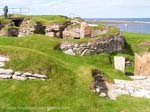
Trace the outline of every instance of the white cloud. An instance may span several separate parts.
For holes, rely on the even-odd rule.
[[[2,7],[7,4],[9,7],[26,8],[30,8],[30,13],[33,14],[56,14],[73,15],[87,17],[113,17],[111,16],[117,17],[122,16],[120,17],[127,16],[136,16],[141,15],[136,12],[139,11],[144,11],[148,9],[150,9],[150,1],[148,0],[31,0],[2,0],[4,1],[0,1],[0,7]],[[141,16],[146,16],[146,13],[142,13]]]

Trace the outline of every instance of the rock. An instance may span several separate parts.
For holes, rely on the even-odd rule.
[[[24,19],[22,23],[19,28],[19,29],[18,37],[20,37],[33,34],[45,34],[45,26],[44,26],[39,22],[33,23],[32,20],[28,19]]]
[[[0,62],[0,67],[4,67],[5,65],[5,63],[4,62]]]
[[[12,78],[15,80],[27,80],[29,78],[22,76],[13,75]]]
[[[71,25],[67,27],[63,32],[63,37],[66,38],[74,38],[72,39],[79,38],[80,40],[80,25]]]
[[[136,80],[143,80],[147,78],[146,76],[129,76],[131,79]]]
[[[104,79],[103,74],[102,72],[96,69],[94,70],[92,70],[93,83],[93,87],[92,85],[94,91],[100,95],[100,96],[107,97],[107,93],[108,91],[106,83]]]
[[[34,75],[28,72],[25,73],[23,73],[22,76],[25,77],[32,77]]]
[[[109,29],[108,27],[104,28],[93,28],[92,30],[91,37],[95,37],[106,34],[108,33]]]
[[[17,76],[21,76],[23,74],[20,72],[15,72],[14,75]]]
[[[46,25],[45,33],[47,36],[54,37],[63,38],[64,37],[63,32],[71,23],[72,22],[67,21],[69,22],[66,22],[62,24],[52,24]]]
[[[120,71],[124,73],[125,73],[125,57],[119,56],[115,56],[114,59],[114,65],[115,69]]]
[[[46,75],[38,74],[33,74],[28,72],[24,73],[18,71],[14,72],[12,69],[8,69],[0,68],[0,79],[11,79],[11,78],[15,80],[28,80],[26,79],[34,80],[41,79],[39,80],[44,80],[48,78]],[[8,61],[9,61],[9,58],[2,56],[0,56],[0,67],[2,67],[6,64],[3,62]]]
[[[107,95],[107,94],[103,92],[99,95],[102,97],[106,97]]]
[[[81,24],[81,22],[85,21],[79,17],[76,17],[72,19],[71,22],[71,23],[76,24]]]
[[[67,49],[69,50],[64,51],[65,54],[74,55],[75,55],[75,54],[72,49]]]
[[[136,91],[132,94],[131,95],[131,96],[138,97],[143,97],[150,98],[150,90],[139,90],[141,91]]]
[[[48,32],[47,30],[46,35],[51,37],[55,37],[55,33],[53,32]]]
[[[88,23],[84,22],[81,23],[80,34],[81,39],[82,38],[87,37],[91,37],[92,33],[91,27],[88,26]]]
[[[0,74],[0,78],[3,79],[11,79],[12,77],[12,75],[2,74]]]
[[[40,78],[32,77],[28,77],[28,79],[32,80],[36,80]]]
[[[8,58],[4,56],[0,56],[0,62],[3,62],[10,61],[9,58]]]
[[[135,58],[134,62],[135,60],[134,65],[134,75],[143,76],[150,76],[150,68],[149,70],[150,66],[150,53],[149,52],[145,53],[147,52],[139,54],[136,53],[135,56]]]
[[[57,46],[58,48],[59,49],[63,51],[64,52],[68,52],[68,49],[70,53],[71,52],[70,54],[81,55],[90,55],[99,54],[105,52],[112,53],[118,51],[122,51],[124,50],[125,42],[123,37],[121,36],[111,36],[107,37],[98,39],[93,39],[95,40],[84,43],[78,43],[80,44],[76,43],[68,42],[63,42]],[[73,50],[70,50],[71,49]]]
[[[33,77],[45,79],[49,78],[45,75],[37,74],[33,74]]]
[[[7,28],[3,27],[5,28],[0,31],[0,36],[17,36],[18,34],[18,29],[14,27],[5,27]]]
[[[56,32],[60,31],[60,24],[49,24],[51,25],[47,25],[45,31],[47,32],[51,32],[56,31]]]
[[[5,75],[3,74],[9,75],[13,75],[13,73],[14,71],[10,69],[6,69],[0,68],[0,75]]]

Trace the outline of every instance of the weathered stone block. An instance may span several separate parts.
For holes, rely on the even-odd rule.
[[[27,77],[20,76],[14,75],[11,77],[15,80],[27,80]]]
[[[125,73],[125,57],[119,56],[115,56],[114,59],[114,65],[115,69],[120,71],[124,73]]]
[[[80,34],[81,39],[82,38],[87,37],[91,37],[92,33],[91,27],[88,26],[88,23],[84,22],[81,23]]]
[[[141,75],[146,76],[150,76],[150,53],[148,52],[149,53],[144,52],[146,53],[139,54],[135,53],[134,68],[134,75]]]
[[[0,71],[0,75],[3,74],[1,75],[5,74],[8,75],[12,75],[14,71],[10,69],[5,69],[1,68]]]
[[[9,60],[9,58],[2,56],[0,56],[0,62],[10,61]]]
[[[4,67],[5,65],[5,63],[4,62],[0,62],[0,67]]]
[[[12,75],[2,74],[0,74],[0,78],[3,79],[11,79],[12,77]]]
[[[45,75],[37,74],[33,74],[33,77],[40,78],[45,78],[43,79],[49,78]]]
[[[91,41],[83,43],[79,43],[67,42],[63,42],[57,46],[57,48],[62,50],[64,52],[69,50],[72,49],[74,54],[77,55],[88,55],[99,54],[103,52],[107,52],[110,53],[118,51],[122,51],[124,50],[124,46],[125,42],[123,37],[121,36],[108,36],[110,37],[106,37],[98,39],[94,39]]]

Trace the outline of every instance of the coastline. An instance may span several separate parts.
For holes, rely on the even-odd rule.
[[[128,21],[114,20],[87,20],[85,19],[86,22],[93,24],[101,24],[99,23],[104,24],[150,24],[150,22],[138,21]]]

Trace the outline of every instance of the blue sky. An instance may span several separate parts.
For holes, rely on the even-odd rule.
[[[0,1],[0,7],[7,5],[12,8],[21,8],[19,7],[25,8],[29,8],[30,10],[30,14],[40,14],[44,15],[46,14],[50,14],[54,15],[55,14],[59,14],[69,16],[76,16],[92,18],[126,18],[135,17],[139,18],[146,17],[150,17],[150,0],[2,0],[4,1]]]

